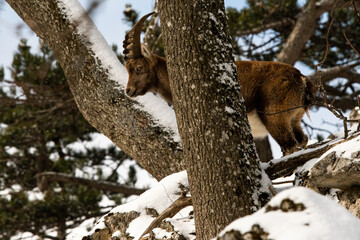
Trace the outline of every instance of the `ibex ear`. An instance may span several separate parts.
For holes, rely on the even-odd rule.
[[[144,44],[142,44],[141,47],[141,52],[144,57],[148,60],[151,65],[155,65],[156,63],[156,58],[150,49]]]

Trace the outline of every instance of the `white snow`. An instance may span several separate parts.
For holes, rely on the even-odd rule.
[[[84,221],[78,226],[76,228],[70,229],[67,230],[68,233],[67,240],[77,240],[82,239],[83,236],[87,235],[88,231],[90,231],[96,220],[94,219],[96,218],[91,218]]]
[[[320,240],[352,240],[359,239],[360,235],[360,220],[350,213],[344,208],[335,202],[311,190],[301,187],[296,187],[283,191],[273,198],[267,205],[273,206],[279,206],[283,199],[290,199],[296,204],[301,203],[305,205],[305,210],[293,212],[283,212],[280,210],[265,212],[266,207],[251,215],[236,220],[225,228],[220,234],[221,235],[230,230],[237,230],[243,233],[250,231],[253,224],[258,224],[264,231],[269,233],[268,239],[285,240]]]
[[[316,240],[320,239],[325,240],[352,240],[357,239],[360,235],[360,220],[353,215],[344,208],[331,199],[306,188],[300,187],[293,187],[279,193],[263,208],[251,215],[236,220],[230,224],[221,232],[219,236],[231,230],[237,230],[243,233],[250,231],[253,224],[258,224],[265,232],[269,233],[268,239],[285,240]],[[187,177],[185,172],[180,172],[169,176],[165,178],[153,188],[149,190],[133,201],[115,208],[111,212],[115,213],[135,211],[139,212],[140,216],[131,222],[127,232],[136,239],[137,239],[155,218],[145,214],[145,208],[154,208],[159,214],[163,211],[174,201],[179,197],[178,183],[187,186]],[[182,210],[184,217],[181,213],[170,219],[165,219],[174,226],[175,230],[182,234],[188,239],[193,239],[196,237],[192,234],[195,230],[194,219],[190,219],[186,217],[193,208],[189,207]],[[283,199],[289,199],[296,204],[302,203],[306,209],[299,211],[293,211],[285,212],[279,210],[266,211],[266,206],[279,207]],[[95,229],[99,229],[106,228],[102,218],[94,227],[92,231],[85,233],[83,228],[78,231],[82,233],[76,237],[88,235],[93,233]],[[155,228],[153,231],[158,239],[165,237],[169,237],[169,233],[159,228]],[[117,231],[112,236],[118,236],[121,234]],[[89,229],[89,224],[83,224]],[[73,232],[71,236],[76,236]],[[67,239],[77,239],[73,237]]]
[[[227,113],[232,114],[236,112],[233,108],[227,106],[226,105],[225,110]]]
[[[71,22],[77,24],[78,33],[91,43],[91,48],[99,62],[108,70],[110,79],[112,79],[119,84],[118,90],[123,92],[126,87],[128,78],[128,73],[124,66],[120,63],[115,54],[92,21],[87,15],[85,11],[77,0],[63,0],[59,2],[59,4]],[[173,109],[169,106],[159,97],[152,96],[149,93],[148,95],[135,98],[138,102],[137,107],[146,112],[155,120],[155,123],[171,131],[173,136],[172,135],[174,141],[180,142],[180,139]]]
[[[221,63],[215,65],[215,69],[218,68],[221,70],[225,70],[224,71],[222,75],[219,80],[220,80],[221,83],[228,85],[232,87],[238,85],[238,82],[234,80],[233,79],[232,77],[233,73],[233,69],[235,69],[235,67],[234,63]]]
[[[139,109],[148,113],[155,119],[155,123],[160,124],[158,125],[164,126],[173,133],[173,140],[180,143],[180,136],[178,130],[175,113],[172,107],[170,107],[166,101],[159,96],[155,96],[153,93],[148,93],[143,96],[139,96],[135,98],[141,105],[137,106]]]
[[[326,152],[319,158],[318,158],[316,162],[318,162],[320,161],[330,153],[335,151],[337,157],[349,158],[353,158],[351,156],[353,152],[357,152],[360,151],[360,136],[355,137],[355,138],[338,145],[337,145],[330,149]]]
[[[163,212],[166,208],[179,198],[180,192],[179,186],[180,184],[186,187],[188,187],[187,175],[185,171],[179,173],[173,174],[167,177],[162,180],[152,188],[144,193],[134,200],[128,203],[122,205],[115,208],[110,211],[112,213],[124,213],[134,211],[140,213],[140,216],[132,221],[129,226],[127,232],[136,239],[144,232],[147,227],[155,218],[152,217],[146,214],[146,208],[152,208],[156,210],[159,214]],[[192,225],[194,224],[193,220],[187,220],[181,219],[181,221],[186,222],[184,225],[180,224],[175,224],[176,228],[180,230],[189,229],[189,224]],[[85,235],[91,234],[97,229],[101,229],[105,227],[104,218],[101,218],[98,222],[93,228],[94,229]],[[164,232],[158,231],[159,234],[163,236]],[[188,213],[190,211],[187,209]]]

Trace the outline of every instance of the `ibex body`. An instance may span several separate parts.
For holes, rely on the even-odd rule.
[[[299,70],[287,64],[275,62],[245,61],[236,61],[237,70],[239,83],[241,88],[241,93],[244,98],[249,121],[252,131],[253,137],[258,138],[265,137],[269,132],[280,146],[284,153],[290,153],[296,150],[297,147],[305,147],[307,142],[307,136],[304,134],[300,125],[301,118],[306,111],[314,96],[315,90],[314,84],[306,77],[301,74]],[[159,56],[152,53],[148,47],[140,44],[140,38],[141,26],[150,13],[139,20],[127,35],[124,42],[124,53],[126,61],[126,67],[130,76],[126,90],[126,94],[131,97],[135,97],[150,92],[161,95],[169,104],[173,104],[165,58]]]

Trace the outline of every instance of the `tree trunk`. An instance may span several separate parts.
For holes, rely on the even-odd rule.
[[[9,4],[32,30],[51,48],[62,67],[78,107],[90,124],[110,139],[120,148],[137,161],[142,167],[159,180],[168,175],[185,169],[181,145],[172,139],[173,134],[162,125],[156,123],[156,119],[146,112],[139,110],[139,104],[125,96],[122,81],[126,83],[128,76],[125,69],[117,60],[113,60],[109,67],[107,63],[109,57],[116,59],[115,55],[97,30],[93,23],[84,10],[82,15],[74,20],[74,16],[68,16],[64,10],[64,4],[57,0],[40,1],[34,0],[6,0]],[[101,45],[101,51],[103,55],[99,55],[94,49],[94,44]],[[96,43],[91,39],[90,32],[97,36]],[[118,79],[114,79],[114,75],[108,73],[116,70]],[[78,4],[76,0],[66,2],[74,6]],[[79,28],[85,25],[88,31],[80,31]]]
[[[271,148],[268,136],[267,137],[260,139],[254,139],[255,147],[256,145],[256,150],[259,156],[260,161],[263,162],[268,162],[272,159],[273,159]]]
[[[179,131],[182,142],[194,208],[197,239],[209,239],[213,237],[229,223],[239,217],[252,213],[257,207],[257,197],[261,174],[259,167],[259,162],[246,116],[243,99],[241,95],[226,23],[224,4],[223,0],[204,1],[182,0],[170,1],[161,0],[159,4],[159,10],[166,53],[167,63]]]

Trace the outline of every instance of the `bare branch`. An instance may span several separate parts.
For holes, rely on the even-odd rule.
[[[259,27],[255,27],[251,29],[243,31],[238,31],[234,34],[238,37],[253,34],[257,34],[267,30],[272,29],[276,30],[278,28],[286,26],[293,25],[294,24],[294,20],[290,18],[286,18],[279,21],[273,22],[272,22],[265,24]]]
[[[158,226],[161,222],[163,220],[166,218],[170,218],[177,214],[180,210],[188,206],[190,206],[192,205],[192,201],[191,197],[187,197],[185,196],[187,195],[183,194],[173,203],[155,219],[149,226],[142,234],[139,238],[140,239],[145,235]]]
[[[325,0],[318,2],[318,4],[316,0],[310,0],[304,10],[299,16],[293,29],[287,40],[286,44],[278,55],[277,60],[283,62],[293,65],[299,58],[301,54],[306,42],[311,38],[316,27],[318,18],[324,13],[328,11],[333,7],[335,0]]]
[[[325,83],[330,81],[336,78],[345,78],[353,82],[359,82],[360,80],[360,74],[356,73],[352,69],[357,66],[360,65],[360,62],[356,62],[356,63],[343,66],[337,66],[330,68],[324,69],[320,71],[318,71],[308,77],[314,82],[316,82],[321,76],[321,82]]]
[[[318,66],[322,65],[325,61],[326,61],[329,50],[329,36],[331,29],[332,26],[334,21],[334,17],[333,14],[336,6],[339,0],[336,0],[336,1],[332,9],[330,16],[331,20],[327,31],[326,38],[326,49],[325,54],[323,60],[319,62],[319,63],[315,65],[315,70],[318,71]]]
[[[91,187],[92,188],[104,191],[107,191],[115,193],[121,193],[125,195],[139,195],[148,189],[143,189],[133,188],[121,185],[111,182],[104,181],[100,181],[88,179],[77,177],[67,174],[52,172],[44,172],[39,174],[36,176],[44,179],[49,182],[61,182],[73,184],[79,184]]]
[[[302,120],[303,121],[301,121],[303,125],[304,123],[305,128],[308,128],[306,129],[310,128],[312,132],[313,131],[316,130],[318,131],[325,132],[329,134],[333,133],[332,132],[328,130],[327,129],[314,127]],[[311,133],[310,135],[312,135]],[[309,131],[308,132],[309,134]]]
[[[357,50],[350,41],[347,36],[345,32],[343,32],[344,38],[345,38],[347,42],[350,46],[355,52],[359,57],[360,55],[359,51],[357,51]]]
[[[355,14],[360,24],[360,14],[358,10],[356,5],[355,0],[352,0],[352,4],[355,12]]]

